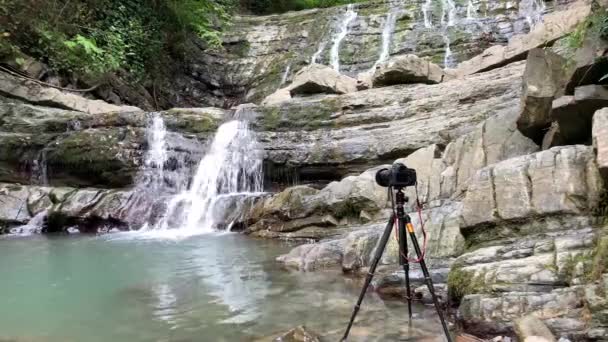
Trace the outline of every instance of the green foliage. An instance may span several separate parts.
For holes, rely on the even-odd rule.
[[[606,11],[598,10],[598,11],[579,24],[573,32],[567,37],[567,45],[572,49],[576,49],[581,47],[585,39],[599,39],[608,40],[608,14]]]
[[[180,56],[180,47],[191,34],[198,35],[211,49],[220,47],[220,29],[228,22],[233,0],[81,0],[63,1],[39,0],[0,0],[0,59],[16,55],[20,51],[48,63],[52,68],[62,73],[74,74],[91,79],[98,79],[111,72],[126,71],[133,82],[157,77],[171,57]]]

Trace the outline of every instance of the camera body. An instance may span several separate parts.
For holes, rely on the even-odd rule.
[[[377,184],[383,187],[403,188],[416,185],[417,177],[415,169],[407,168],[404,164],[400,163],[394,163],[390,169],[387,168],[379,170],[376,174],[376,180]]]

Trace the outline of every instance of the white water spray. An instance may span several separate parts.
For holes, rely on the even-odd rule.
[[[445,46],[444,61],[444,68],[453,68],[455,65],[453,54],[450,47],[450,40],[448,36],[444,34],[444,40],[446,47]]]
[[[330,51],[330,59],[331,65],[333,69],[339,72],[340,70],[340,62],[339,55],[340,47],[342,40],[348,35],[349,26],[357,17],[357,13],[353,4],[349,4],[345,13],[343,17],[338,31],[336,35],[333,40],[333,44]]]
[[[371,70],[374,71],[379,64],[387,60],[390,54],[390,48],[393,34],[395,30],[396,22],[401,10],[400,6],[391,5],[385,21],[382,34],[382,48],[378,59],[373,65]]]
[[[211,232],[223,225],[230,228],[235,217],[229,215],[231,210],[238,213],[240,204],[247,199],[260,194],[263,189],[262,166],[262,156],[261,149],[256,142],[255,135],[249,128],[248,120],[251,115],[251,109],[247,107],[242,107],[237,110],[233,119],[223,124],[219,127],[208,151],[199,164],[189,189],[173,197],[168,204],[166,214],[156,226],[146,229],[161,230],[177,229],[180,235],[190,235]]]
[[[319,48],[318,49],[313,55],[311,58],[311,64],[315,64],[325,48],[327,44],[327,43],[326,39],[319,44]]]

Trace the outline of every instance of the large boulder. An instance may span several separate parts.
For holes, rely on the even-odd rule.
[[[608,181],[608,107],[595,112],[593,119],[593,128],[592,130],[593,142],[596,152],[596,158],[597,164],[604,178]]]
[[[0,73],[0,94],[35,104],[55,107],[73,110],[91,114],[95,114],[117,112],[142,111],[138,108],[129,106],[119,106],[110,104],[100,100],[91,100],[76,94],[67,92],[54,88],[45,86],[34,81],[16,77],[6,73]]]
[[[322,93],[337,94],[344,94],[357,91],[356,85],[357,81],[352,78],[342,74],[330,67],[318,64],[314,64],[302,69],[295,74],[292,84],[288,88],[292,96],[297,95],[306,95]]]
[[[560,134],[566,143],[571,144],[587,144],[591,142],[592,122],[595,111],[601,108],[608,106],[608,88],[600,85],[588,85],[575,88],[574,96],[563,96],[553,101],[551,116],[558,122],[560,129]]]
[[[579,1],[572,4],[569,8],[544,15],[543,21],[536,26],[532,31],[527,34],[513,36],[506,46],[496,45],[489,48],[479,55],[458,65],[457,72],[460,75],[467,75],[493,69],[502,66],[511,62],[524,59],[531,49],[538,48],[549,44],[571,32],[591,13],[591,5],[584,1]]]
[[[565,74],[564,69],[566,65],[566,60],[560,56],[550,51],[542,49],[533,49],[528,54],[523,80],[523,86],[521,106],[521,112],[517,124],[518,129],[526,136],[530,138],[539,144],[543,138],[544,133],[550,125],[552,120],[550,114],[554,97],[561,94],[565,85]]]
[[[555,338],[551,332],[543,322],[538,318],[531,315],[522,317],[515,322],[515,330],[520,341],[525,342],[556,342]]]
[[[443,70],[437,65],[415,55],[406,55],[392,58],[386,62],[379,65],[374,72],[372,82],[374,87],[386,86],[398,84],[420,83],[433,84],[440,83],[443,78]]]

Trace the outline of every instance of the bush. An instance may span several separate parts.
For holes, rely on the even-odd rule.
[[[254,13],[259,14],[282,13],[287,11],[317,8],[323,8],[357,2],[362,0],[246,0],[241,1],[241,5]]]

